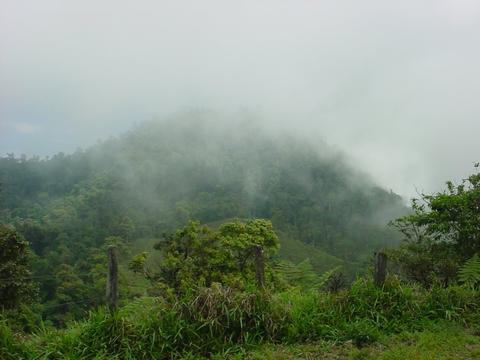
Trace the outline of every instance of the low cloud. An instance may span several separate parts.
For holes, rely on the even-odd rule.
[[[223,0],[188,1],[96,1],[68,2],[55,0],[33,1],[3,0],[0,5],[0,122],[17,124],[16,132],[0,130],[0,153],[15,151],[45,155],[87,146],[102,138],[121,133],[138,122],[192,108],[206,108],[221,112],[234,112],[246,107],[273,130],[283,129],[289,132],[320,139],[347,152],[355,165],[372,174],[380,184],[408,196],[416,195],[416,188],[427,191],[438,190],[446,179],[459,180],[468,174],[480,156],[480,143],[477,138],[480,131],[480,48],[476,45],[480,36],[480,2],[473,0],[439,0],[388,2],[383,0],[253,1],[232,2]]]

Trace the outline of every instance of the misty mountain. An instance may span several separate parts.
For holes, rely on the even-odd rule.
[[[400,196],[379,187],[366,175],[348,165],[343,155],[331,149],[321,141],[316,144],[308,143],[304,139],[259,128],[247,120],[218,121],[218,115],[206,111],[180,115],[165,121],[155,121],[139,124],[122,136],[104,141],[86,150],[67,155],[61,153],[46,159],[9,156],[0,159],[1,207],[1,221],[16,224],[27,235],[36,253],[42,255],[61,244],[74,253],[69,255],[74,263],[88,248],[100,246],[106,237],[116,235],[134,243],[138,239],[155,238],[182,225],[189,219],[197,219],[204,223],[212,223],[232,218],[269,218],[279,231],[288,253],[282,252],[283,256],[299,260],[293,253],[302,246],[302,253],[325,252],[347,261],[359,261],[376,249],[397,242],[397,235],[385,226],[388,221],[404,213],[406,209]],[[37,234],[29,236],[37,228]]]

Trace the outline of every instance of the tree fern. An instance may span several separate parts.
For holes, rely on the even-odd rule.
[[[321,274],[316,273],[311,264],[309,258],[295,265],[288,261],[281,261],[275,266],[275,270],[291,285],[305,289],[320,289],[327,283],[330,278],[339,268],[338,267]]]
[[[459,270],[459,280],[466,285],[472,287],[476,287],[480,285],[480,257],[476,253],[472,258],[465,262]]]
[[[339,266],[337,267],[325,272],[319,276],[318,280],[314,286],[314,288],[319,289],[320,289],[325,286],[332,276],[334,274],[342,267]]]

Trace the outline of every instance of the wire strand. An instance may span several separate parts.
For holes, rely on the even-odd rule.
[[[70,274],[56,275],[37,275],[21,277],[15,277],[14,279],[30,280],[41,279],[56,279],[69,276],[88,275],[107,275],[106,273],[94,274],[90,272],[85,272],[81,273]],[[12,280],[12,278],[10,277],[2,277],[4,278],[0,278],[0,281],[7,280]]]
[[[103,297],[95,297],[93,298],[83,299],[83,300],[67,302],[49,305],[43,305],[44,308],[47,309],[59,307],[66,305],[80,304],[89,302],[95,300],[103,299]]]

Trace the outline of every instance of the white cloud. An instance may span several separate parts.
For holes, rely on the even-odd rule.
[[[244,107],[257,110],[274,126],[324,137],[326,141],[348,151],[359,166],[370,172],[384,185],[408,195],[415,194],[415,188],[437,189],[445,179],[463,177],[480,157],[480,144],[476,138],[480,130],[480,49],[477,45],[480,34],[480,3],[476,0],[412,0],[396,1],[374,0],[271,0],[137,1],[129,0],[119,1],[1,0],[0,8],[0,117],[20,123],[26,118],[30,124],[17,131],[30,134],[28,142],[18,138],[16,147],[44,154],[54,151],[70,151],[127,128],[134,122],[196,106],[229,111]],[[11,141],[0,143],[0,152],[10,151]],[[49,128],[49,143],[44,142],[45,131],[36,130]]]

